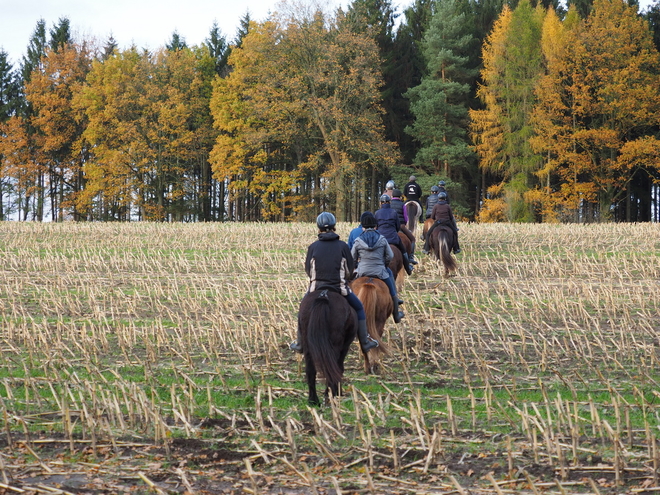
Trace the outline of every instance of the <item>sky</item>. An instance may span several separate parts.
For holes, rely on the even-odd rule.
[[[47,32],[63,17],[69,17],[72,33],[76,39],[96,39],[101,47],[112,34],[120,49],[125,49],[134,44],[139,48],[156,49],[165,45],[175,31],[184,38],[188,45],[200,45],[208,36],[214,21],[218,23],[220,30],[229,42],[235,38],[240,20],[248,10],[252,19],[258,21],[264,20],[277,6],[277,0],[0,0],[0,48],[7,52],[9,60],[18,68],[39,19],[45,19]],[[396,0],[391,2],[399,14],[412,0]],[[350,0],[319,0],[326,6],[348,5]],[[653,0],[640,0],[640,9],[646,8]]]

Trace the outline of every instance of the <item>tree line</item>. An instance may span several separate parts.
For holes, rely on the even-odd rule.
[[[119,48],[111,36],[103,46],[71,37],[69,18],[62,18],[49,31],[43,19],[38,22],[19,67],[14,68],[0,49],[0,219],[106,221],[267,221],[312,220],[323,208],[335,212],[340,220],[356,221],[363,210],[376,208],[385,183],[393,178],[401,187],[413,173],[426,192],[441,178],[447,182],[455,212],[465,218],[486,221],[659,221],[660,161],[660,0],[641,14],[633,0],[573,0],[566,9],[555,0],[506,2],[499,0],[415,0],[398,19],[390,0],[355,0],[346,8],[331,12],[314,5],[282,3],[264,22],[253,22],[246,13],[231,43],[214,22],[204,43],[190,47],[176,31],[162,49]]]

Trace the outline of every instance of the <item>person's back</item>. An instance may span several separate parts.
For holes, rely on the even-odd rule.
[[[371,229],[367,229],[355,240],[352,251],[354,259],[359,259],[357,266],[357,275],[360,277],[365,276],[378,278],[382,280],[388,277],[387,266],[390,262],[393,256],[391,248],[386,238],[380,234],[377,230]]]
[[[450,206],[446,200],[446,193],[441,191],[438,195],[439,199],[438,203],[433,208],[430,218],[434,220],[434,223],[429,230],[426,235],[424,250],[427,253],[429,249],[429,242],[432,232],[439,226],[448,226],[453,232],[454,236],[452,249],[454,253],[460,253],[461,251],[458,239],[458,228]]]
[[[438,194],[439,190],[438,186],[432,186],[431,193],[428,197],[426,203],[426,218],[430,218],[433,209],[438,202]]]
[[[393,316],[395,323],[399,323],[404,314],[398,310],[400,302],[397,293],[393,274],[388,265],[393,257],[393,252],[386,238],[376,230],[377,220],[371,212],[367,211],[361,215],[361,224],[364,228],[363,232],[355,241],[351,251],[354,261],[357,265],[357,277],[372,277],[380,279],[387,284],[393,303]]]
[[[318,240],[311,244],[308,248],[305,264],[306,273],[309,277],[309,292],[324,289],[329,289],[339,292],[344,296],[348,294],[348,285],[354,268],[353,261],[348,245],[333,231],[318,233]]]
[[[389,201],[385,203],[382,203],[380,209],[374,214],[377,221],[377,229],[381,235],[385,237],[389,243],[398,245],[400,243],[398,233],[400,229],[400,222],[398,214],[391,207]]]
[[[415,176],[410,176],[409,181],[404,187],[404,193],[407,201],[415,201],[420,203],[420,199],[422,194],[422,188],[417,184]]]
[[[434,207],[431,214],[431,218],[436,221],[440,220],[450,222],[455,225],[453,213],[450,206],[446,201],[440,200]]]
[[[390,206],[397,214],[399,218],[400,225],[406,225],[406,219],[404,213],[404,203],[401,198],[402,194],[400,190],[394,188],[392,198],[390,202]]]
[[[363,353],[378,346],[378,342],[370,338],[366,324],[366,317],[363,306],[360,301],[351,290],[349,285],[354,269],[353,257],[347,244],[339,239],[339,235],[335,233],[336,219],[330,212],[322,212],[317,218],[316,222],[319,230],[318,239],[308,247],[305,263],[305,269],[309,279],[309,286],[306,296],[314,291],[327,289],[341,293],[349,304],[356,312],[358,320],[358,336]],[[298,329],[298,338],[290,344],[290,348],[299,353],[303,352],[299,324]]]

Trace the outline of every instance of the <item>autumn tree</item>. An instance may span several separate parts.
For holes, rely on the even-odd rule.
[[[637,193],[632,191],[635,182],[658,172],[654,149],[658,142],[650,138],[660,122],[660,87],[659,82],[660,60],[647,25],[637,14],[635,9],[618,0],[595,0],[590,18],[580,23],[566,19],[570,24],[563,28],[552,17],[546,22],[547,30],[556,32],[555,40],[544,45],[544,53],[548,71],[538,91],[540,100],[536,112],[538,138],[532,142],[546,157],[548,172],[556,175],[558,185],[548,192],[578,218],[609,219],[620,210],[626,213],[620,219],[632,219],[630,214],[633,204],[645,203],[645,218],[650,218],[650,204],[647,187]],[[594,205],[592,210],[585,210],[590,205]]]
[[[296,211],[309,213],[309,205],[319,210],[326,204],[335,210],[340,219],[346,218],[349,204],[345,191],[353,189],[357,171],[389,166],[396,155],[392,145],[383,138],[378,88],[381,81],[378,69],[377,48],[371,39],[332,24],[333,19],[319,11],[306,12],[280,12],[265,23],[252,25],[241,47],[233,50],[229,62],[233,70],[227,78],[216,81],[211,108],[220,134],[212,155],[214,174],[218,180],[230,179],[233,199],[250,199],[242,195],[245,191],[257,202],[266,218],[279,218],[287,201]],[[252,208],[257,204],[243,201],[241,208]],[[299,191],[298,199],[291,197],[292,191]],[[234,211],[240,216],[246,211]]]
[[[33,71],[30,80],[25,86],[26,97],[33,111],[30,120],[35,142],[41,153],[41,165],[48,175],[52,220],[64,220],[66,209],[71,209],[74,219],[79,219],[75,207],[75,195],[81,191],[84,186],[83,165],[88,155],[81,138],[85,125],[84,121],[73,106],[73,98],[81,89],[91,65],[91,54],[85,44],[77,45],[68,43],[62,46],[55,44],[59,50],[49,49],[43,58],[40,69]]]
[[[483,168],[499,174],[507,183],[506,191],[507,197],[508,219],[516,221],[527,221],[534,220],[533,212],[523,195],[536,184],[534,172],[541,166],[540,157],[531,149],[530,140],[533,134],[531,119],[535,98],[535,87],[542,73],[540,41],[544,12],[539,6],[534,10],[528,0],[522,0],[512,13],[506,6],[483,48],[484,67],[482,71],[483,84],[478,88],[478,94],[486,108],[471,112],[473,137]]]

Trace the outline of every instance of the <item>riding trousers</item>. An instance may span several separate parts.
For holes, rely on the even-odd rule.
[[[382,280],[388,285],[388,286],[390,293],[392,297],[396,297],[397,293],[392,270],[388,267],[387,266],[387,270],[389,274],[389,277]]]
[[[357,296],[353,292],[349,292],[345,297],[351,307],[355,310],[357,314],[358,320],[366,320],[366,314],[363,306],[361,302]]]

